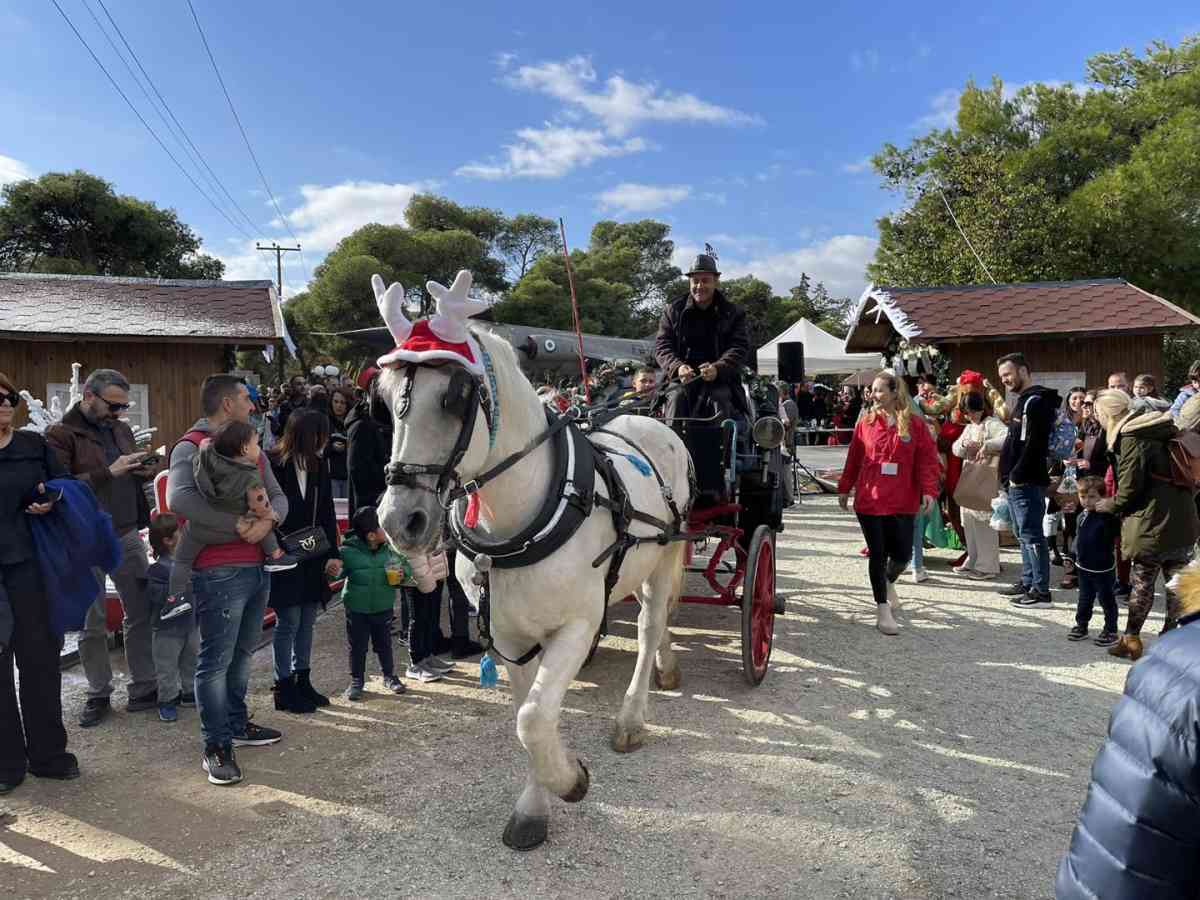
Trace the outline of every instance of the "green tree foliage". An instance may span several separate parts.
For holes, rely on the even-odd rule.
[[[561,253],[562,247],[558,224],[550,219],[531,214],[519,214],[508,221],[496,240],[496,245],[508,265],[510,274],[516,282],[524,277],[532,265],[545,253]]]
[[[6,185],[0,197],[0,271],[8,271],[148,277],[220,279],[225,267],[218,259],[198,252],[202,243],[189,226],[182,223],[174,211],[137,198],[115,194],[110,182],[81,171],[51,174]]]
[[[960,101],[955,129],[934,130],[903,148],[888,144],[874,159],[875,168],[907,201],[903,211],[880,220],[880,245],[868,274],[878,283],[896,285],[985,282],[989,279],[965,244],[947,209],[948,204],[992,275],[999,282],[1122,276],[1153,292],[1193,309],[1200,309],[1200,137],[1200,36],[1174,47],[1156,42],[1141,57],[1128,50],[1094,57],[1087,63],[1087,88],[1038,84],[1007,93],[999,80],[984,88],[968,82]]]
[[[600,222],[593,228],[588,248],[570,254],[583,331],[623,337],[641,337],[654,329],[664,302],[671,297],[681,273],[671,262],[675,244],[668,238],[670,226],[650,219],[632,223]],[[494,309],[498,321],[563,329],[574,328],[565,260],[557,253],[542,253],[506,297]]]

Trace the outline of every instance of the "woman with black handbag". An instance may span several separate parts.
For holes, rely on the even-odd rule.
[[[40,434],[14,430],[15,412],[22,399],[10,379],[0,373],[0,795],[11,792],[24,780],[27,770],[37,777],[59,779],[79,778],[78,759],[67,750],[67,734],[63,724],[61,700],[60,641],[52,628],[50,604],[35,554],[35,548],[28,521],[30,516],[49,513],[54,499],[45,492],[44,483],[50,479],[70,477]],[[21,675],[19,699],[14,679],[14,655]]]
[[[330,702],[311,685],[310,664],[313,630],[318,608],[327,605],[330,594],[327,580],[341,573],[341,562],[337,548],[338,536],[328,461],[322,455],[329,438],[329,419],[323,412],[306,409],[292,413],[278,446],[269,454],[275,477],[288,499],[288,516],[280,527],[285,552],[303,559],[295,569],[272,575],[269,605],[278,615],[273,642],[276,710],[310,713]]]

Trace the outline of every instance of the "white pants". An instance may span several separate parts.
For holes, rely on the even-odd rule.
[[[962,523],[965,534],[968,558],[963,565],[969,568],[988,575],[1000,574],[999,551],[999,533],[990,527],[987,519],[977,518],[963,510]]]

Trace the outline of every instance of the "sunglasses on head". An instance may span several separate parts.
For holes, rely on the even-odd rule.
[[[19,393],[14,392],[0,391],[0,403],[7,401],[14,409],[20,405],[22,399]]]

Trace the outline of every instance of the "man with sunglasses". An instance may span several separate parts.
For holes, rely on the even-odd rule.
[[[122,374],[112,369],[98,369],[87,376],[81,401],[47,431],[46,438],[72,476],[89,484],[103,509],[111,515],[122,546],[122,563],[111,575],[124,608],[124,644],[129,676],[127,710],[133,712],[157,709],[156,671],[153,660],[151,612],[143,595],[149,562],[138,530],[149,525],[149,504],[142,486],[160,470],[162,464],[142,465],[146,453],[137,450],[131,426],[120,418],[130,407],[128,381]],[[88,684],[88,698],[78,720],[81,727],[97,726],[109,713],[113,685],[106,631],[105,575],[98,572],[98,597],[87,613],[78,651]]]

